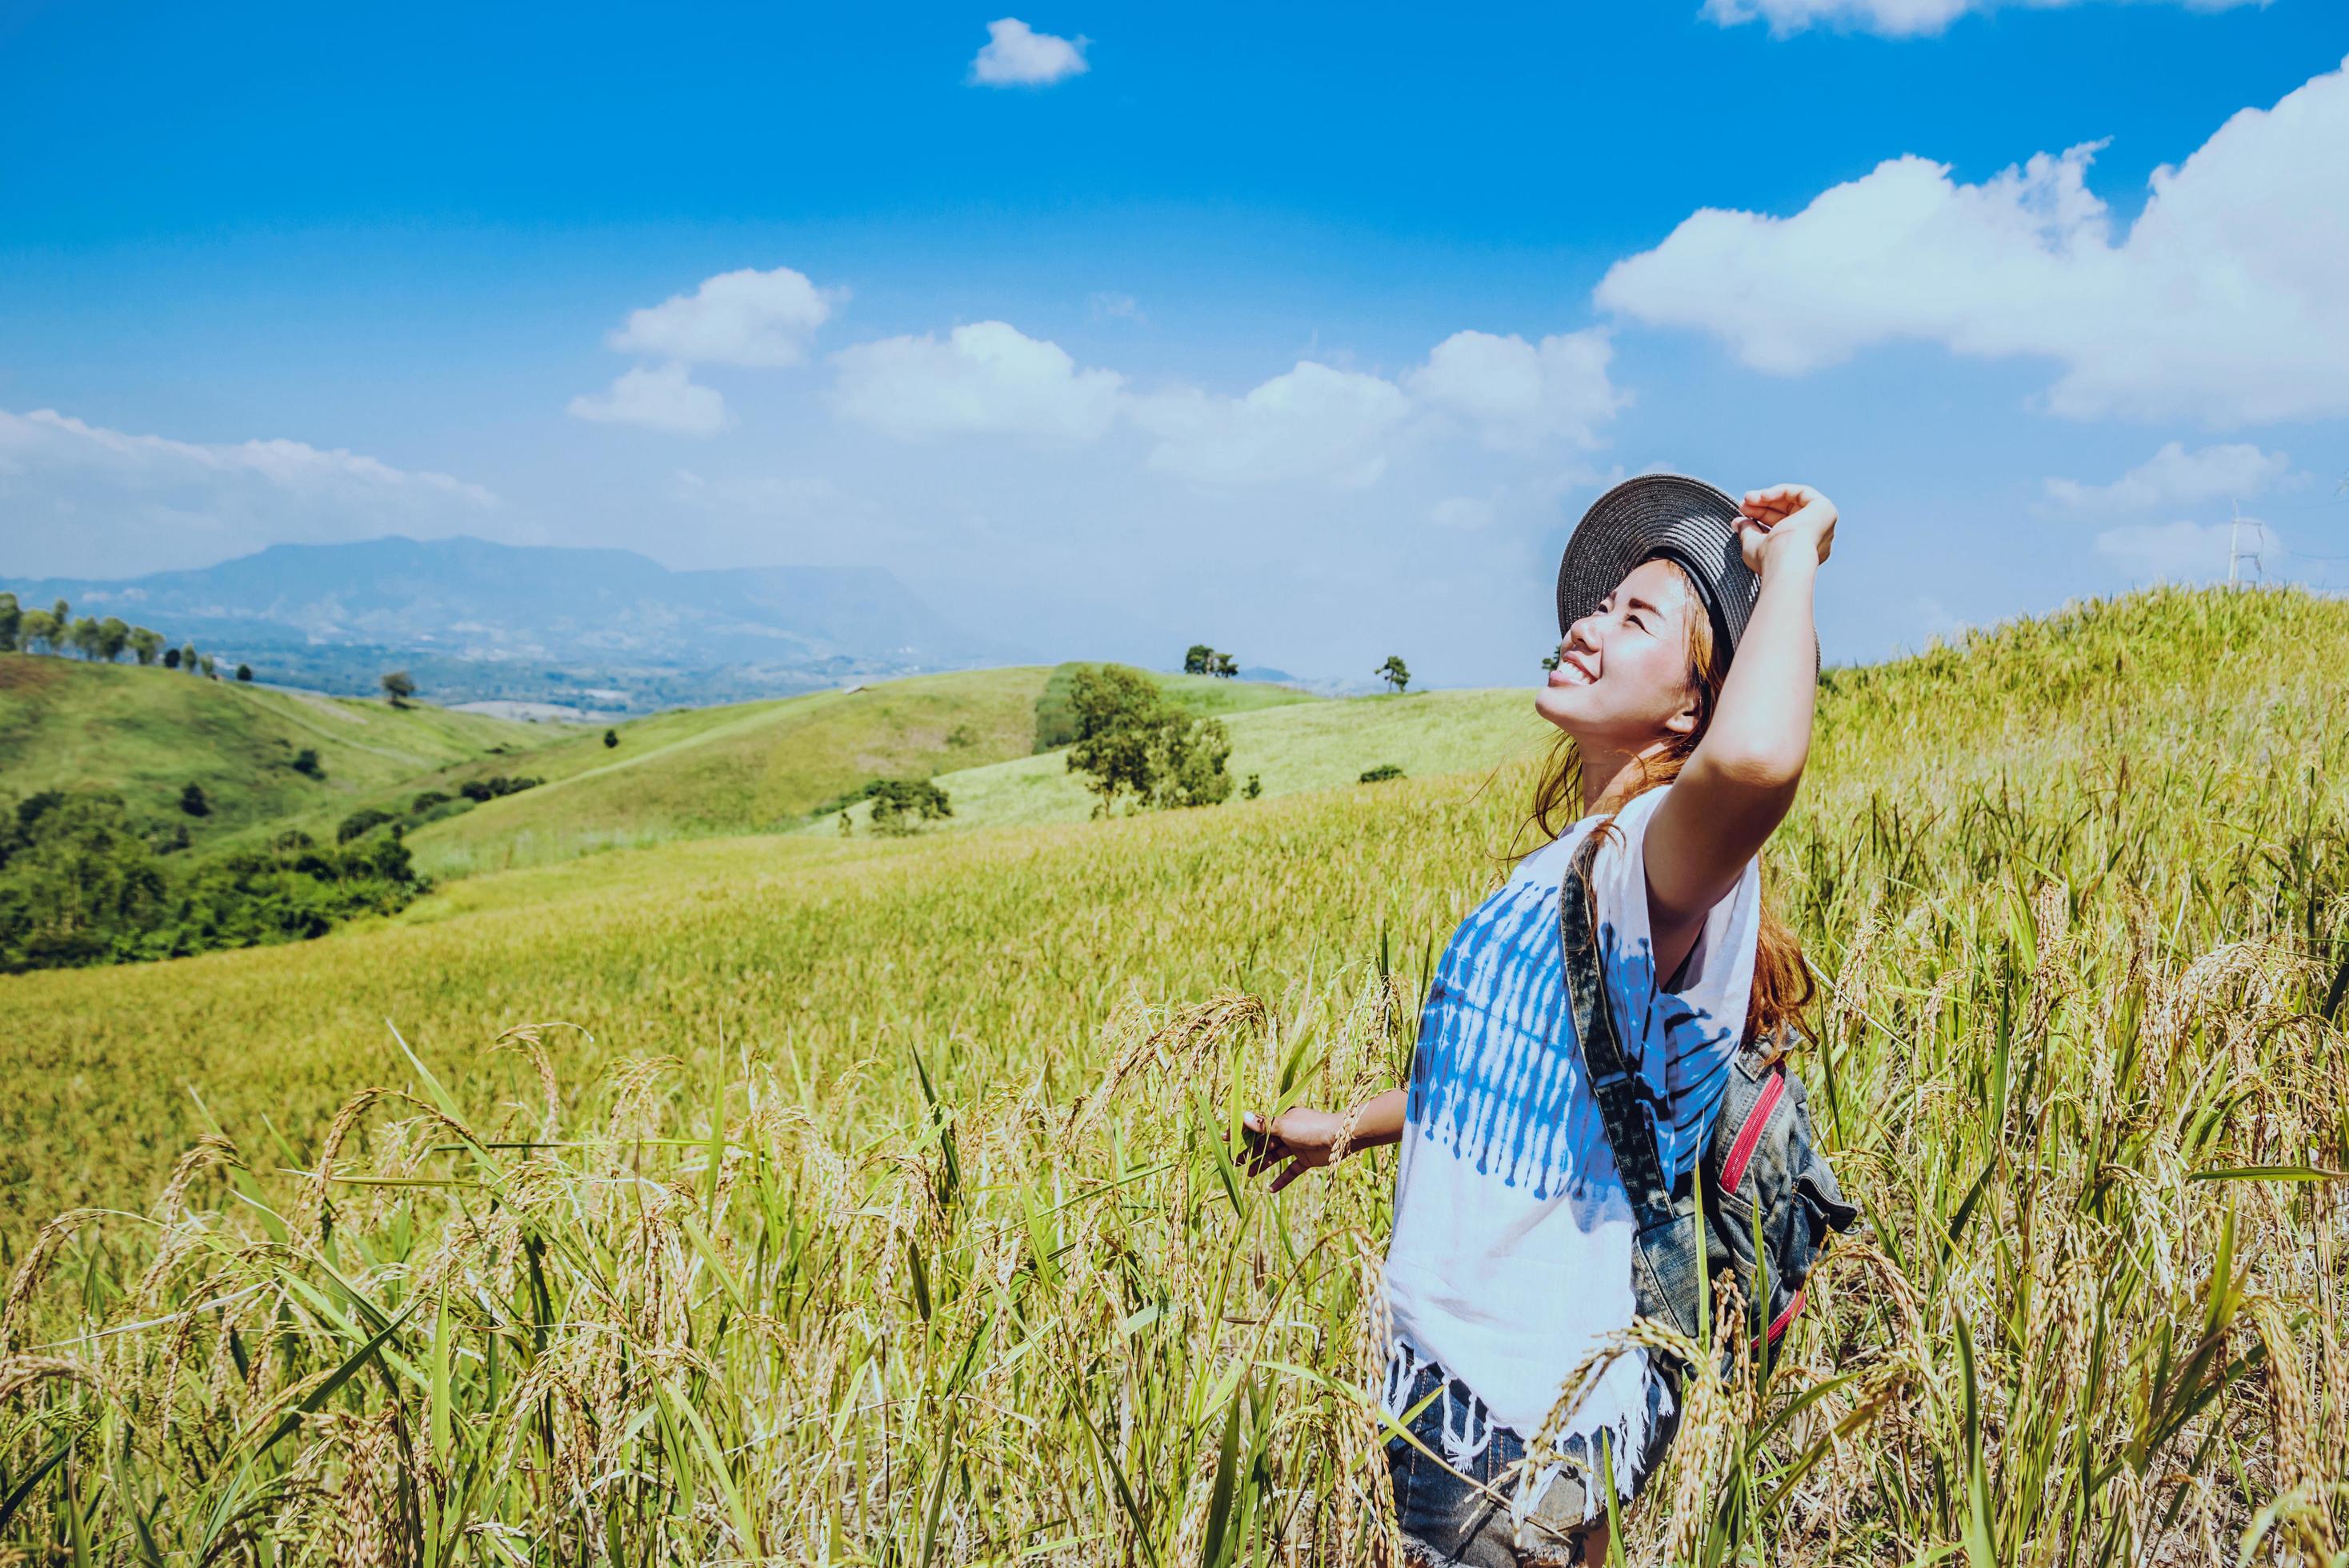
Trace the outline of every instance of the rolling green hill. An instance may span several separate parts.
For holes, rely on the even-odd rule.
[[[880,777],[919,777],[1027,756],[1036,741],[1039,705],[1073,666],[1030,666],[926,676],[791,698],[664,712],[618,725],[619,746],[605,747],[603,727],[520,722],[418,705],[406,707],[189,677],[161,669],[0,655],[0,803],[47,788],[96,787],[120,792],[136,818],[169,828],[186,825],[196,845],[228,843],[291,827],[325,838],[353,810],[374,808],[405,818],[416,795],[502,775],[538,778],[539,788],[465,810],[461,800],[421,819],[411,838],[420,869],[437,877],[558,861],[606,847],[795,827],[810,811]],[[1178,704],[1196,713],[1237,713],[1315,700],[1288,687],[1154,674]],[[180,808],[188,783],[203,789],[210,814],[194,818]],[[303,750],[316,752],[316,775],[295,768]]]
[[[399,780],[477,758],[493,770],[522,771],[518,757],[567,733],[564,729],[415,705],[396,709],[380,701],[326,697],[194,677],[164,669],[85,663],[57,657],[0,653],[0,802],[50,788],[95,788],[118,791],[137,818],[186,826],[198,844],[305,814],[332,819]],[[181,793],[190,782],[201,786],[210,804],[209,815],[192,818],[180,810]],[[293,764],[305,748],[317,753],[318,777],[297,771]]]
[[[436,878],[554,862],[602,850],[688,838],[784,830],[876,778],[924,777],[1027,756],[1036,741],[1038,707],[1059,672],[1049,666],[1019,666],[916,677],[792,698],[658,715],[618,727],[619,746],[606,749],[597,730],[532,754],[527,771],[546,780],[541,787],[420,828],[409,841],[420,868]],[[1278,705],[1312,705],[1313,699],[1288,688],[1173,675],[1153,676],[1176,701],[1195,713],[1235,713]],[[502,768],[477,760],[428,783],[440,789]]]
[[[1253,774],[1266,797],[1357,784],[1362,772],[1386,764],[1400,767],[1407,777],[1493,770],[1532,756],[1548,742],[1553,733],[1533,713],[1529,689],[1442,690],[1317,702],[1224,715],[1233,748],[1227,766],[1237,789],[1231,805],[1244,802],[1238,790]],[[1063,750],[940,774],[936,781],[949,797],[954,815],[925,831],[1081,821],[1092,816],[1096,799],[1067,767]],[[861,803],[849,812],[859,831],[869,820],[869,807]],[[805,832],[837,831],[832,824],[819,821]]]

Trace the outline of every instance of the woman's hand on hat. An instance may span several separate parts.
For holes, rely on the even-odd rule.
[[[1770,558],[1779,551],[1795,550],[1821,563],[1830,555],[1837,515],[1834,503],[1811,486],[1797,484],[1784,484],[1745,492],[1741,504],[1742,518],[1737,525],[1743,556],[1750,570],[1763,575]]]

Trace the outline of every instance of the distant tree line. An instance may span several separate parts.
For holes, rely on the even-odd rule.
[[[22,608],[16,593],[0,590],[0,651],[59,655],[71,654],[91,662],[117,663],[128,651],[140,666],[155,665],[218,679],[216,662],[212,655],[200,652],[191,641],[174,648],[160,632],[126,623],[119,617],[73,616],[68,600],[58,598],[48,610]],[[250,665],[239,664],[235,677],[243,682],[252,680]]]
[[[1183,672],[1188,675],[1202,675],[1226,678],[1236,677],[1238,672],[1237,662],[1233,655],[1218,651],[1205,644],[1194,644],[1186,652]]]
[[[0,815],[0,972],[132,962],[315,937],[356,914],[398,911],[429,885],[415,872],[398,823],[375,824],[326,846],[298,831],[283,832],[264,847],[199,856],[175,852],[186,843],[186,830],[142,830],[117,794],[87,790],[47,790],[24,798]]]

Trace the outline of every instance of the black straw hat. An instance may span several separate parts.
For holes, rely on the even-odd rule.
[[[1557,612],[1561,637],[1576,621],[1592,613],[1633,569],[1651,559],[1663,557],[1682,565],[1695,583],[1709,613],[1724,665],[1743,636],[1759,590],[1759,579],[1745,564],[1735,522],[1742,514],[1738,502],[1715,487],[1690,477],[1649,473],[1614,486],[1593,503],[1578,523],[1563,553],[1557,581]]]

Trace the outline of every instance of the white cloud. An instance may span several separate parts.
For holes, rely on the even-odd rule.
[[[2188,451],[2179,441],[2170,441],[2150,459],[2107,485],[2095,486],[2063,478],[2048,478],[2044,483],[2048,499],[2058,507],[2077,511],[2111,513],[2141,512],[2219,500],[2249,500],[2286,479],[2290,472],[2290,459],[2282,452],[2267,452],[2248,442],[2209,446]]]
[[[92,425],[48,408],[20,416],[0,410],[0,473],[13,478],[67,472],[92,476],[128,487],[152,488],[252,482],[305,500],[332,501],[415,500],[486,508],[498,503],[492,491],[442,473],[398,469],[374,458],[340,449],[322,449],[291,439],[257,439],[228,444],[191,443],[152,435],[135,435]]]
[[[1406,377],[1403,385],[1422,401],[1467,417],[1487,447],[1503,451],[1533,452],[1556,440],[1588,449],[1600,443],[1598,430],[1624,402],[1608,378],[1611,347],[1605,329],[1590,329],[1546,337],[1536,346],[1518,335],[1501,336],[1476,331],[1457,332],[1433,349],[1427,363]]]
[[[842,415],[902,440],[918,440],[955,434],[1008,435],[1061,441],[1085,441],[1103,435],[1117,416],[1123,377],[1107,369],[1081,369],[1056,343],[1029,338],[1003,321],[989,321],[957,327],[944,342],[930,335],[900,336],[853,346],[832,356],[838,373],[833,400]]]
[[[678,294],[657,305],[634,311],[608,340],[614,349],[685,364],[709,363],[760,367],[788,366],[804,359],[808,339],[829,317],[834,304],[846,297],[846,290],[819,290],[806,275],[786,266],[764,272],[744,269],[709,277],[690,294]]]
[[[0,411],[0,513],[27,523],[5,534],[9,570],[27,574],[112,575],[196,564],[269,542],[325,542],[368,537],[395,530],[418,535],[444,534],[474,525],[501,507],[491,490],[442,473],[399,469],[372,456],[281,438],[205,444],[104,428],[48,408],[23,414]],[[36,529],[29,521],[37,513],[57,521]]]
[[[1472,331],[1453,335],[1401,381],[1308,360],[1237,397],[1182,385],[1138,395],[1112,369],[1082,367],[1055,343],[1028,337],[1006,322],[961,325],[946,337],[905,335],[851,346],[830,356],[837,373],[831,401],[840,416],[905,441],[960,435],[1013,436],[1082,443],[1106,435],[1122,420],[1155,439],[1145,459],[1156,470],[1221,486],[1312,481],[1357,488],[1378,480],[1400,443],[1466,429],[1493,449],[1531,455],[1562,443],[1583,449],[1600,444],[1599,428],[1627,400],[1608,380],[1610,345],[1600,329],[1527,341]]]
[[[1488,500],[1467,497],[1451,497],[1437,502],[1429,514],[1429,521],[1438,528],[1467,531],[1482,531],[1492,526],[1495,514],[1494,503]]]
[[[1036,31],[1020,19],[1006,17],[987,24],[990,41],[980,48],[970,66],[970,81],[985,86],[1045,86],[1090,70],[1083,52],[1091,41],[1081,36],[1071,39]]]
[[[2096,552],[2143,579],[2185,582],[2211,581],[2227,575],[2231,531],[2230,523],[2199,524],[2183,520],[2159,524],[2127,525],[2106,530],[2096,535]],[[2282,550],[2271,533],[2261,539],[2260,531],[2246,526],[2240,543],[2245,552],[2257,552],[2272,562]]]
[[[2044,155],[1975,186],[1952,181],[1948,167],[1912,155],[1886,161],[1863,178],[1826,191],[1793,218],[1703,209],[1683,222],[1660,246],[1613,266],[1596,294],[1601,305],[1649,323],[1699,328],[1722,335],[1752,367],[1797,375],[1889,340],[1922,340],[1975,357],[2047,356],[2062,366],[2046,405],[2064,417],[2192,417],[2220,426],[2349,414],[2349,74],[2337,70],[2313,79],[2268,109],[2238,112],[2182,165],[2157,170],[2144,211],[2116,242],[2108,209],[2085,184],[2095,144]]]
[[[1136,300],[1131,294],[1111,292],[1097,292],[1089,296],[1089,315],[1096,323],[1112,320],[1125,320],[1140,323],[1146,319]]]
[[[719,391],[693,383],[685,366],[672,363],[656,368],[637,366],[617,377],[605,395],[574,397],[566,407],[571,416],[593,421],[628,424],[679,435],[706,438],[727,429],[733,422]]]
[[[1783,36],[1817,26],[1871,32],[1897,38],[1938,34],[1964,14],[1997,10],[2002,0],[1706,0],[1702,15],[1722,26],[1735,26],[1756,20],[1765,20],[1774,35]],[[2182,0],[2189,9],[2199,11],[2230,10],[2244,5],[2265,5],[2269,0]],[[2036,9],[2064,8],[2080,0],[2018,0],[2023,7]]]
[[[1387,467],[1389,438],[1411,413],[1410,398],[1393,382],[1307,361],[1236,398],[1185,387],[1133,399],[1134,422],[1159,439],[1147,459],[1152,468],[1205,482],[1231,485],[1315,480],[1350,488],[1373,483]]]

